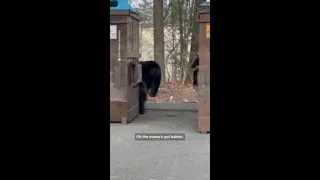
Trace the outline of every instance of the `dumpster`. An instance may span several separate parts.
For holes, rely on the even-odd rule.
[[[139,90],[137,84],[142,80],[141,67],[139,63],[140,53],[140,46],[139,42],[140,34],[140,24],[141,18],[131,7],[129,3],[125,0],[110,0],[110,122],[119,122],[126,124],[138,116],[139,112]]]
[[[198,106],[198,128],[199,132],[204,133],[210,133],[210,0],[206,0],[208,1],[200,4],[197,10],[198,12],[198,21],[200,26],[199,47],[199,68],[198,75],[199,73],[198,88],[199,99]]]

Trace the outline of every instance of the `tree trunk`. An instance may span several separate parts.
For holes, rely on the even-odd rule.
[[[171,73],[172,80],[171,78],[172,82],[176,82],[175,72],[176,74],[175,70],[175,66],[174,59],[171,59],[171,69],[172,75]]]
[[[154,60],[160,65],[161,69],[161,73],[162,77],[161,80],[161,84],[162,86],[165,82],[166,81],[165,76],[165,67],[164,58],[165,60],[164,53],[164,30],[163,11],[163,0],[154,0],[153,5],[153,17],[154,37]]]
[[[175,13],[176,9],[174,4],[172,7],[171,5],[170,19],[171,27],[172,43],[173,53],[171,57],[172,75],[172,82],[177,82],[177,56],[175,51],[176,43],[176,36],[175,31],[176,25],[175,27],[176,18]],[[172,3],[176,3],[176,1],[172,0],[169,2]]]
[[[178,11],[179,17],[179,31],[180,49],[180,82],[182,83],[184,78],[185,64],[185,54],[186,56],[185,41],[186,43],[185,39],[184,35],[185,35],[183,19],[184,13],[184,0],[180,0],[179,3],[179,13]]]
[[[177,67],[178,69],[177,53],[174,53],[172,57],[173,65],[173,77],[172,75],[173,79],[173,82],[177,82],[177,76],[178,72]]]

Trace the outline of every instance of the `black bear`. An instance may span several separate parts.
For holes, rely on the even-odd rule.
[[[157,94],[161,81],[161,69],[159,65],[154,61],[142,61],[140,62],[142,69],[142,83],[139,84],[139,114],[144,114],[145,112],[145,108],[144,106],[147,99],[147,94],[151,97],[155,97]]]
[[[193,72],[193,86],[198,86],[198,70],[199,62],[199,58],[198,55],[191,65],[191,68],[195,68],[195,70]]]

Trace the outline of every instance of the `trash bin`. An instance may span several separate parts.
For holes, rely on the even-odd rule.
[[[135,86],[141,79],[141,67],[139,64],[140,53],[139,55],[140,46],[139,41],[140,25],[141,17],[134,11],[126,0],[110,0],[110,122],[119,122],[126,124],[139,115],[139,86]]]
[[[198,106],[198,130],[202,133],[210,133],[210,0],[207,0],[207,2],[200,4],[198,8],[198,21],[200,25],[199,49],[199,66],[198,77],[199,75],[198,88],[199,99]]]

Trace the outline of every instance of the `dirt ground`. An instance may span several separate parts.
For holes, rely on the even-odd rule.
[[[167,83],[160,87],[157,96],[153,98],[152,97],[148,97],[148,101],[151,102],[197,102],[197,97],[198,95],[192,84],[185,84],[183,87],[181,84],[175,83]]]

